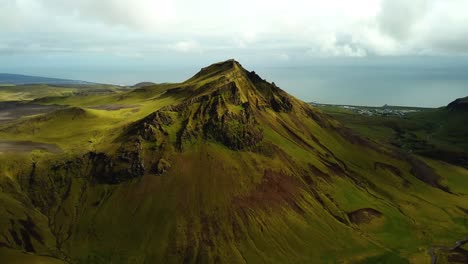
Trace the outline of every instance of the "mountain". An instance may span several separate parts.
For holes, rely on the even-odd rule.
[[[92,83],[81,81],[76,80],[72,80],[53,78],[42,77],[14,74],[0,73],[0,84],[12,84],[16,85],[35,84],[39,84],[62,85],[81,85],[92,84]]]
[[[31,261],[85,263],[368,263],[402,263],[430,261],[429,249],[434,245],[452,243],[467,231],[463,220],[468,211],[468,171],[461,168],[408,153],[396,148],[362,138],[316,108],[299,100],[251,71],[247,71],[234,59],[208,66],[183,83],[153,85],[114,95],[96,95],[55,99],[52,103],[71,106],[51,113],[23,118],[0,125],[0,136],[10,148],[17,142],[39,142],[59,149],[60,153],[41,151],[0,154],[0,214],[0,260],[17,261],[27,258]]]

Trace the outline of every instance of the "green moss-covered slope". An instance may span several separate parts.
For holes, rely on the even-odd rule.
[[[451,243],[467,230],[464,219],[468,210],[468,171],[460,167],[410,154],[395,148],[365,140],[315,108],[289,95],[275,85],[246,70],[236,61],[230,60],[208,66],[184,83],[147,86],[120,94],[44,99],[43,104],[65,104],[71,107],[43,115],[30,117],[0,125],[0,135],[10,142],[25,140],[58,145],[63,152],[55,153],[42,150],[0,153],[0,214],[0,250],[0,259],[31,257],[75,263],[336,263],[420,263],[430,261],[429,248],[435,244]]]

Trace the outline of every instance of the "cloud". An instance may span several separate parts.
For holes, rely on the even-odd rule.
[[[468,54],[468,17],[466,14],[466,10],[468,10],[468,1],[462,0],[458,0],[444,1],[440,0],[435,2],[431,10],[418,25],[416,29],[418,33],[417,43],[429,53],[444,54]]]
[[[325,34],[319,35],[319,38],[314,39],[315,47],[309,49],[307,53],[312,56],[325,57],[364,57],[367,55],[367,51],[351,36],[347,35],[342,35],[338,36],[331,32],[329,34]]]
[[[33,2],[38,2],[48,12],[58,15],[71,16],[79,20],[91,21],[113,25],[121,25],[144,30],[151,30],[170,22],[176,18],[176,14],[175,1],[169,0],[99,0],[100,1],[90,0],[64,1],[60,0],[27,0]]]
[[[281,54],[277,54],[276,57],[278,60],[284,61],[288,61],[290,60],[290,56],[287,54],[283,53]]]
[[[180,41],[175,43],[172,47],[175,51],[187,53],[190,52],[201,52],[201,48],[198,42],[191,40],[183,40],[185,41]]]
[[[424,0],[413,0],[409,1],[405,0],[382,0],[381,9],[378,15],[377,22],[381,31],[394,39],[404,40],[410,37],[416,23],[417,23],[426,15],[429,8],[434,1]]]
[[[348,57],[410,55],[441,55],[468,54],[468,17],[465,13],[468,8],[468,0],[359,0],[351,1],[331,0],[323,1],[315,0],[303,1],[299,0],[281,1],[253,0],[222,1],[208,0],[191,1],[187,0],[77,0],[73,1],[51,0],[0,0],[0,49],[2,54],[13,53],[87,52],[117,54],[146,54],[170,52],[181,53],[206,53],[222,51],[232,54],[240,52],[267,58],[272,54],[289,54],[290,58],[296,58],[291,54],[298,54],[322,57]]]

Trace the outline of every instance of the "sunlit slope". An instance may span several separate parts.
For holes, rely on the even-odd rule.
[[[120,95],[59,99],[74,107],[45,115],[47,119],[38,121],[39,132],[33,135],[22,132],[30,130],[27,122],[10,123],[1,130],[4,135],[19,140],[23,135],[49,143],[54,141],[62,147],[64,153],[0,154],[0,172],[5,180],[1,186],[17,186],[3,195],[14,203],[23,201],[20,207],[2,201],[6,218],[18,222],[33,216],[40,237],[26,230],[33,246],[27,248],[23,239],[16,240],[12,237],[8,221],[1,227],[0,246],[80,263],[265,263],[376,262],[401,263],[429,261],[428,249],[434,244],[452,243],[467,231],[464,220],[468,206],[468,173],[465,169],[436,161],[423,159],[392,148],[364,140],[312,107],[289,95],[274,84],[266,82],[253,72],[246,71],[238,62],[231,60],[206,67],[184,83],[148,86]],[[103,105],[138,105],[139,111],[124,108],[119,110],[104,110]],[[76,127],[71,132],[60,127],[56,135],[51,129],[60,123],[64,127]],[[7,215],[7,208],[14,208],[19,212]],[[76,119],[64,118],[74,114],[80,114]],[[67,148],[67,140],[77,148]],[[92,139],[97,130],[100,139]]]

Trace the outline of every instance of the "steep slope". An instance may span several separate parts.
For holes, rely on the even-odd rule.
[[[405,263],[409,260],[430,260],[427,251],[434,242],[455,241],[466,229],[462,221],[468,210],[468,186],[457,184],[468,177],[466,170],[416,156],[362,139],[316,109],[289,95],[275,85],[246,70],[236,61],[230,60],[208,66],[184,83],[138,89],[127,95],[131,97],[141,93],[148,97],[152,91],[157,91],[152,100],[164,102],[150,114],[133,122],[115,121],[120,125],[107,132],[104,143],[95,145],[95,150],[78,153],[38,155],[32,157],[0,155],[0,171],[8,181],[0,186],[13,186],[0,204],[5,212],[12,211],[10,201],[21,202],[22,206],[16,206],[18,213],[10,213],[6,219],[31,220],[37,229],[25,229],[23,238],[15,239],[9,221],[0,227],[0,246],[49,256],[75,263],[296,263],[386,261]],[[84,113],[84,120],[90,120],[87,111],[72,109]]]

